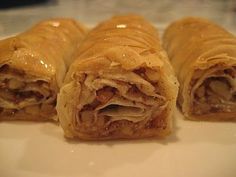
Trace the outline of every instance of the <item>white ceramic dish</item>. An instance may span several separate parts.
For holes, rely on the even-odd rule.
[[[174,118],[175,122],[174,133],[164,140],[157,140],[153,139],[149,140],[88,142],[68,141],[63,137],[63,131],[59,126],[52,123],[16,122],[0,122],[0,177],[159,177],[236,177],[236,123],[228,122],[196,122],[183,120],[183,116],[177,110]]]
[[[185,121],[180,113],[176,110],[175,119],[175,132],[165,140],[149,140],[94,142],[66,141],[63,136],[63,130],[55,124],[49,123],[9,122],[0,122],[0,176],[5,177],[102,177],[155,177],[159,176],[164,177],[180,177],[184,176],[195,177],[236,177],[236,123],[231,123],[199,122]]]

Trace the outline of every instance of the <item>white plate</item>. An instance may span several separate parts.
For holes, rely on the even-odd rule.
[[[62,129],[56,125],[51,123],[4,122],[0,123],[0,177],[7,177],[96,177],[155,177],[159,176],[166,177],[236,177],[236,123],[230,123],[198,122],[188,121],[184,121],[181,114],[177,111],[175,115],[176,125],[175,132],[165,140],[146,140],[124,141],[94,142],[69,142],[64,139]]]

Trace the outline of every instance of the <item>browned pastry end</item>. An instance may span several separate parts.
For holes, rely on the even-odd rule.
[[[0,120],[38,120],[38,121],[55,119],[56,112],[55,107],[57,94],[61,86],[67,69],[74,57],[74,53],[85,35],[87,30],[75,20],[63,18],[57,18],[53,19],[45,20],[37,24],[27,31],[16,36],[6,39],[0,41]]]
[[[180,88],[178,102],[186,118],[196,120],[227,121],[236,120],[236,37],[221,27],[205,19],[189,17],[175,22],[168,27],[164,35],[164,47],[167,51],[176,74],[180,83]]]

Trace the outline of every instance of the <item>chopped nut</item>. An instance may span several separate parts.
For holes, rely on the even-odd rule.
[[[133,134],[133,130],[129,127],[124,127],[126,126],[122,127],[121,131],[122,131],[123,134],[128,135],[132,135]]]
[[[0,97],[1,97],[5,100],[7,100],[14,101],[16,98],[15,94],[7,89],[1,89],[0,92]]]
[[[210,111],[211,107],[209,105],[205,104],[197,104],[193,106],[193,113],[196,115],[200,115],[206,113],[208,113]]]
[[[89,126],[93,123],[94,117],[93,112],[91,111],[82,111],[80,114],[80,120],[83,121],[81,122],[87,126]]]
[[[35,105],[31,106],[25,107],[25,112],[29,114],[38,114],[40,111],[39,105]]]
[[[201,86],[196,90],[196,94],[199,98],[204,97],[205,93],[205,86],[203,85]]]
[[[220,99],[214,95],[209,95],[208,98],[209,103],[215,104],[219,104],[220,103]]]
[[[97,122],[96,120],[97,126],[101,127],[104,126],[105,122],[105,121],[104,117],[100,117],[102,116],[98,117]]]
[[[217,80],[213,80],[215,81],[211,81],[209,85],[209,86],[213,92],[226,99],[227,100],[229,100],[231,97],[230,89],[228,85],[227,84],[227,83]]]
[[[8,85],[4,82],[0,82],[0,88],[6,88],[7,86]]]
[[[50,113],[54,110],[54,106],[51,104],[42,104],[41,107],[41,111],[45,113]]]
[[[9,90],[10,89],[19,89],[23,87],[24,87],[25,84],[22,82],[18,80],[14,79],[10,79],[8,83]]]
[[[110,87],[105,87],[101,89],[96,92],[97,96],[97,98],[96,96],[97,100],[101,102],[101,103],[105,103],[109,101],[114,95],[115,93],[115,89]]]
[[[12,116],[19,110],[13,109],[3,109],[2,114],[8,116]]]

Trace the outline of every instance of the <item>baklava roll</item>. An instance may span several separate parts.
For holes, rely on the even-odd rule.
[[[67,69],[74,57],[74,53],[79,44],[85,36],[87,30],[79,23],[72,19],[67,19],[57,18],[43,21],[37,24],[27,31],[14,37],[8,38],[0,41],[0,120],[36,120],[40,121],[45,120],[50,120],[55,118],[56,112],[55,107],[57,94],[62,83]]]
[[[59,93],[57,109],[61,125],[67,138],[78,138],[88,140],[131,138],[158,137],[163,137],[169,134],[171,130],[171,126],[172,114],[175,107],[178,87],[177,79],[175,77],[171,66],[165,52],[161,47],[157,31],[151,24],[141,17],[134,15],[129,15],[125,16],[117,16],[100,24],[91,31],[81,45],[78,52],[78,57],[71,66],[66,76],[65,82]]]
[[[205,19],[189,17],[175,22],[168,27],[164,35],[164,47],[167,51],[174,69],[178,78],[180,84],[180,88],[178,102],[186,118],[197,120],[212,120],[210,121],[218,120],[236,120],[236,37],[221,27]]]

